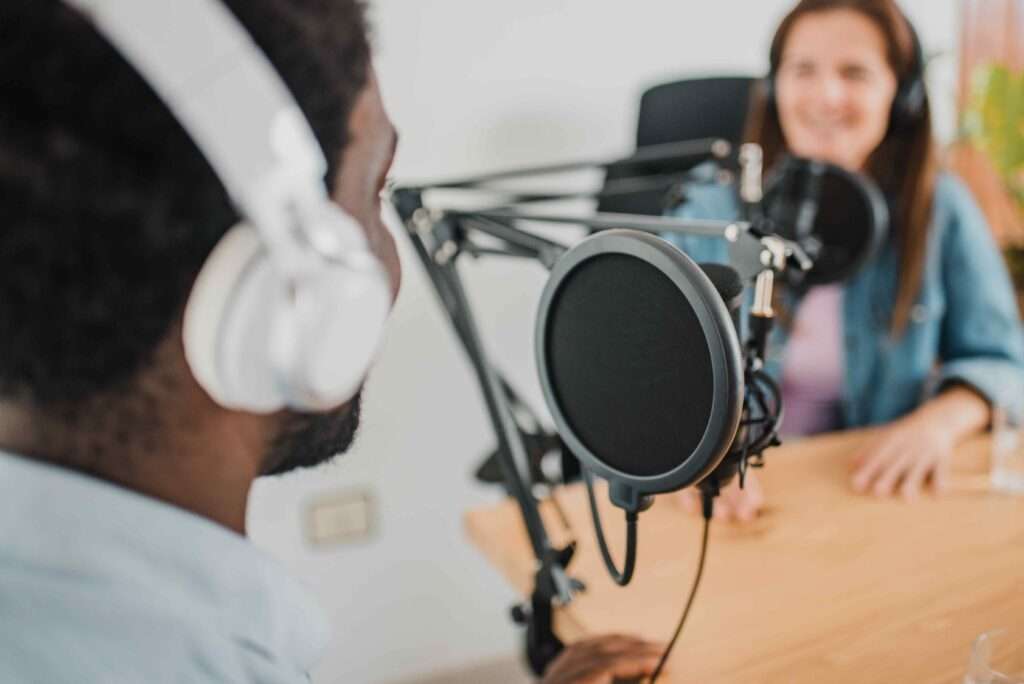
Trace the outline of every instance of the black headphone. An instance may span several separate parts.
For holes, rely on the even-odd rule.
[[[890,130],[895,131],[905,130],[918,123],[927,109],[927,95],[925,83],[925,72],[926,62],[921,42],[915,28],[906,15],[900,12],[909,31],[912,43],[913,61],[909,74],[899,82],[897,91],[894,98],[890,115]],[[778,106],[775,100],[776,92],[775,80],[779,66],[776,55],[772,54],[769,74],[762,81],[763,95],[765,99],[765,106],[770,109]]]

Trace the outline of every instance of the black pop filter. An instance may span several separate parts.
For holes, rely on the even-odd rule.
[[[741,413],[743,393],[742,355],[731,313],[710,278],[688,257],[663,239],[636,231],[610,230],[594,235],[567,252],[554,267],[541,299],[536,330],[535,346],[542,389],[561,437],[585,467],[609,481],[613,502],[625,508],[636,507],[642,495],[671,491],[696,483],[715,468],[733,443]],[[715,276],[730,300],[738,297],[743,285],[723,271]]]
[[[853,173],[831,164],[795,157],[786,157],[767,181],[761,211],[769,223],[767,231],[799,243],[814,261],[813,268],[802,276],[801,284],[809,286],[840,282],[851,276],[877,252],[888,232],[889,214],[885,198],[877,186],[865,176]]]

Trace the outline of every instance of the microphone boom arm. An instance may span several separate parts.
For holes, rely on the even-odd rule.
[[[494,173],[475,178],[430,185],[389,188],[389,195],[476,375],[498,443],[496,457],[507,489],[517,502],[537,565],[533,590],[528,604],[513,607],[513,620],[526,626],[527,658],[538,676],[564,647],[553,631],[553,604],[567,605],[584,586],[565,571],[575,551],[575,541],[561,550],[553,547],[539,512],[524,439],[516,421],[508,386],[486,352],[457,267],[457,258],[463,254],[479,257],[493,255],[534,258],[550,271],[569,247],[518,226],[521,222],[584,226],[591,229],[629,229],[657,234],[674,233],[725,239],[730,244],[730,259],[742,279],[751,280],[766,272],[772,274],[794,266],[806,272],[812,263],[796,243],[760,233],[750,222],[705,220],[600,212],[585,216],[525,211],[517,206],[465,209],[429,209],[423,205],[423,192],[434,189],[485,190],[484,185],[492,181],[588,168],[692,157],[727,156],[731,150],[725,141],[702,140],[654,147],[614,163],[581,162]],[[479,233],[498,243],[495,247],[479,245],[470,239],[470,233]],[[540,194],[525,201],[545,201],[550,198]],[[570,194],[549,199],[572,199]]]
[[[725,159],[732,153],[732,146],[727,140],[716,138],[705,138],[643,147],[631,155],[610,161],[590,159],[505,170],[483,174],[465,178],[408,185],[407,189],[417,191],[437,189],[476,189],[493,182],[521,178],[564,173],[595,168],[608,168],[676,161],[700,161],[708,159]]]
[[[584,226],[591,229],[629,229],[656,234],[673,233],[703,237],[721,238],[730,244],[732,265],[744,280],[752,280],[767,267],[780,272],[790,266],[807,272],[814,264],[797,242],[770,235],[760,235],[750,222],[609,213],[598,212],[588,215],[574,215],[528,212],[513,207],[475,210],[441,210],[436,217],[449,216],[466,222],[470,221],[482,231],[519,247],[536,250],[538,259],[549,269],[553,266],[553,251],[555,261],[567,247],[513,226],[516,221],[556,224],[568,224]],[[490,219],[490,227],[481,223]],[[779,260],[780,249],[784,259]]]

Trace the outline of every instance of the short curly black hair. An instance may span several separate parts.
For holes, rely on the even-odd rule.
[[[0,5],[0,396],[39,406],[67,406],[128,387],[149,361],[181,311],[194,278],[211,249],[237,218],[222,186],[189,138],[145,82],[77,12],[54,0],[4,0]],[[369,76],[370,51],[364,4],[358,0],[225,0],[277,68],[310,122],[331,166],[327,181],[332,184],[347,140],[349,115]]]

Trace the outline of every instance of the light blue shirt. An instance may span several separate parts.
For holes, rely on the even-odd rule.
[[[282,684],[309,681],[308,673],[327,642],[327,620],[313,598],[273,560],[253,547],[244,537],[195,514],[74,471],[0,452],[0,682],[80,683],[251,682]]]

